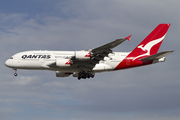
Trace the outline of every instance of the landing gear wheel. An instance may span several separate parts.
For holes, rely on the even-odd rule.
[[[15,70],[14,76],[15,76],[19,75],[17,73],[17,69],[13,69]]]
[[[78,80],[82,79],[91,78],[89,77],[94,78],[95,75],[96,74],[90,71],[84,72],[86,71],[81,71],[83,72],[79,72],[78,75]]]
[[[14,76],[17,76],[19,74],[15,73],[14,72]]]

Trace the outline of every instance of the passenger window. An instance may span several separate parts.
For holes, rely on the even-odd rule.
[[[9,58],[12,59],[13,59],[13,57]]]

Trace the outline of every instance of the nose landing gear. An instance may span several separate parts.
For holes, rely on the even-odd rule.
[[[13,69],[15,70],[14,76],[15,76],[19,75],[17,73],[17,69]]]

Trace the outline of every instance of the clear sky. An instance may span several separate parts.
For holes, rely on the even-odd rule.
[[[178,62],[180,58],[180,42],[179,38],[180,30],[180,15],[179,0],[156,0],[152,1],[148,0],[28,0],[0,0],[0,7],[0,77],[0,119],[3,120],[93,120],[127,120],[150,120],[154,119],[163,120],[180,120],[180,66]],[[116,47],[114,51],[128,52],[132,50],[160,23],[172,23],[159,51],[174,50],[176,51],[168,56],[165,62],[143,67],[130,69],[121,71],[101,73],[96,75],[94,79],[84,80],[79,81],[71,76],[67,78],[56,78],[54,71],[38,71],[18,70],[18,76],[14,77],[14,71],[4,66],[5,60],[9,58],[15,53],[28,50],[81,50],[94,48],[119,38],[125,37],[132,34],[131,41],[127,41]]]

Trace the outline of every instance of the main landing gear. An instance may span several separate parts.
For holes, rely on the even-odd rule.
[[[15,76],[19,75],[17,73],[17,69],[13,69],[15,70],[14,76]]]
[[[91,78],[89,77],[94,78],[95,74],[91,72],[87,72],[84,71],[80,72],[79,72],[78,76],[78,80],[80,80],[81,78],[84,79],[89,78]]]

